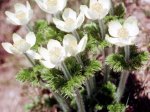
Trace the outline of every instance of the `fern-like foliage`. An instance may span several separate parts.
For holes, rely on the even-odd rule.
[[[106,59],[106,64],[110,66],[111,68],[112,69],[116,72],[120,72],[124,70],[136,70],[140,68],[144,63],[145,62],[147,61],[149,57],[149,53],[142,51],[143,52],[138,52],[134,49],[131,49],[130,59],[127,63],[125,60],[125,56],[124,53],[117,54],[113,54],[109,55]]]
[[[117,103],[115,104],[110,105],[107,107],[108,111],[109,112],[124,112],[125,110],[125,105],[120,103]]]

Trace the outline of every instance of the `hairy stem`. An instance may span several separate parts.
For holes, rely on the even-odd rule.
[[[124,70],[121,75],[121,76],[118,89],[117,90],[116,97],[116,101],[119,102],[120,102],[122,96],[124,92],[126,84],[129,74],[129,70]],[[130,47],[129,46],[125,46],[124,51],[125,49],[125,61],[128,62],[130,57]]]
[[[72,33],[76,38],[78,41],[79,43],[80,37],[77,31],[75,29]]]
[[[89,99],[95,87],[95,84],[93,76],[92,78],[86,80],[85,83],[86,88]],[[84,65],[81,59],[80,55],[76,55],[75,57],[77,61],[82,67],[83,69],[84,67]]]
[[[111,6],[109,14],[110,12],[110,16],[111,14],[113,17],[114,13],[114,5],[112,0],[110,0],[110,4]]]
[[[35,64],[32,60],[28,55],[27,53],[24,53],[24,55],[28,60],[31,64],[33,66],[35,66]]]
[[[105,25],[103,20],[98,20],[99,25],[100,33],[102,39],[105,39]]]
[[[63,111],[66,112],[70,112],[70,110],[71,112],[70,107],[64,98],[60,93],[58,90],[58,92],[52,91],[54,90],[47,88],[49,87],[46,87],[49,91],[50,89],[50,91],[54,96],[54,97],[60,105]],[[45,86],[46,81],[44,81],[39,75],[39,79],[38,77],[40,84],[40,86],[41,84],[44,88]]]
[[[75,88],[74,93],[75,93],[75,97],[78,108],[78,111],[81,112],[85,112],[85,108],[82,96],[81,95],[79,90],[77,89],[79,88]],[[64,62],[62,62],[61,67],[64,74],[67,80],[69,80],[71,77],[71,75]]]

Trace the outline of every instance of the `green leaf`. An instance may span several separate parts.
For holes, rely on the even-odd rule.
[[[109,112],[124,112],[125,110],[125,105],[123,104],[117,103],[115,104],[110,105],[107,107],[108,111]]]

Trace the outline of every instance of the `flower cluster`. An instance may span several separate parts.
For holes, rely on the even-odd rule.
[[[110,69],[112,64],[114,67],[124,69],[119,86],[117,92],[118,98],[115,98],[119,101],[123,93],[125,87],[125,83],[128,77],[129,72],[124,67],[120,67],[122,63],[117,61],[123,60],[123,63],[128,64],[130,57],[130,45],[134,45],[138,35],[139,31],[138,23],[136,18],[132,16],[128,17],[126,20],[113,18],[111,14],[111,21],[103,19],[110,14],[110,9],[112,9],[112,0],[89,0],[89,6],[81,5],[79,13],[74,10],[70,8],[65,8],[67,4],[67,0],[35,0],[38,6],[45,12],[51,15],[52,17],[54,28],[57,31],[63,33],[59,42],[56,35],[48,40],[44,38],[45,34],[41,35],[44,37],[42,39],[48,43],[40,43],[40,45],[36,43],[37,38],[33,31],[30,28],[30,32],[23,38],[19,35],[15,33],[12,35],[13,44],[7,42],[3,42],[2,45],[3,47],[8,53],[13,54],[25,55],[34,67],[38,64],[43,67],[54,70],[60,70],[65,77],[65,81],[68,81],[65,86],[67,86],[64,90],[70,89],[70,93],[74,95],[77,105],[79,112],[85,112],[85,109],[81,94],[80,95],[79,87],[84,85],[76,86],[78,81],[80,84],[84,81],[87,95],[90,99],[96,84],[94,80],[95,76],[90,75],[96,73],[96,70],[100,68],[100,65],[95,62],[96,58],[91,56],[91,59],[87,56],[85,60],[82,60],[83,55],[80,55],[81,52],[85,52],[84,56],[93,50],[92,47],[96,45],[96,50],[99,50],[99,44],[103,43],[108,45],[108,43],[113,44],[117,46],[125,48],[125,53],[118,56],[117,54],[109,56],[108,49],[103,49],[105,52],[101,52],[107,62],[104,61],[103,62],[104,80],[108,77]],[[32,18],[34,13],[28,1],[25,5],[20,3],[16,3],[14,7],[16,12],[14,13],[7,11],[5,13],[9,22],[15,25],[23,25],[27,26]],[[94,32],[86,34],[87,33],[82,25],[88,20],[100,24],[98,30]],[[73,73],[77,76],[72,75],[66,65],[68,64],[67,61],[71,58],[76,59],[77,65],[82,65],[78,68],[81,69],[75,73]],[[71,106],[65,107],[62,106],[68,104],[62,104],[62,99],[60,102],[60,95],[58,101],[62,107],[64,111],[69,112],[71,111],[67,109]],[[34,45],[38,46],[38,49],[35,50]],[[85,50],[87,45],[90,46],[89,49]],[[79,74],[79,77],[83,80],[78,80],[78,75],[75,74]],[[74,86],[72,88],[68,86],[70,84]],[[72,79],[77,80],[77,81],[69,81]],[[96,39],[96,36],[102,39]],[[105,64],[109,61],[108,66]],[[142,56],[138,58],[136,60],[140,58],[142,59]],[[81,30],[80,34],[77,33]],[[103,48],[106,48],[105,44]],[[95,24],[96,28],[98,25]],[[87,73],[88,75],[83,76]],[[49,29],[50,26],[47,25]],[[116,60],[113,58],[115,56]],[[51,92],[54,94],[56,92]],[[58,92],[56,96],[57,99]],[[110,51],[112,51],[113,47]],[[44,47],[47,46],[47,48]]]

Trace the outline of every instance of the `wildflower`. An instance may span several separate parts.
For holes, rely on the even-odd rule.
[[[63,10],[66,5],[67,1],[68,0],[35,0],[39,7],[44,11],[50,14],[56,14],[58,12]]]
[[[64,21],[61,20],[56,18],[53,18],[53,21],[57,28],[61,30],[61,31],[68,32],[73,32],[74,31],[81,26],[84,21],[85,18],[83,13],[81,11],[80,13],[77,18],[77,13],[73,10],[69,8],[66,8],[63,13],[62,16],[62,17]]]
[[[49,40],[49,41],[47,45],[47,49],[42,47],[39,49],[39,53],[41,56],[42,57],[41,62],[44,66],[48,68],[52,68],[59,67],[61,63],[62,62],[63,62],[66,56],[65,54],[65,50],[63,46],[61,46],[60,42],[56,40],[53,39]]]
[[[90,0],[89,8],[85,5],[81,5],[80,7],[81,11],[83,11],[85,15],[88,19],[95,20],[101,20],[102,19],[108,14],[111,7],[110,0]]]
[[[39,55],[32,50],[29,49],[34,46],[36,41],[36,38],[34,33],[33,32],[29,32],[26,36],[25,40],[24,38],[23,40],[18,34],[14,33],[13,36],[13,40],[14,44],[13,44],[6,42],[2,43],[3,48],[9,53],[12,54],[27,54],[34,59],[39,59],[40,57]]]
[[[137,19],[135,17],[131,16],[127,18],[123,24],[123,25],[118,21],[114,20],[116,21],[111,21],[108,25],[109,34],[113,37],[108,37],[110,36],[106,35],[105,39],[109,42],[116,45],[121,47],[129,45],[133,45],[135,43],[135,39],[136,39],[139,32],[138,24],[137,23]]]
[[[28,1],[26,2],[26,6],[20,3],[16,3],[14,7],[15,9],[15,13],[9,12],[11,11],[6,11],[5,13],[7,17],[7,20],[11,23],[15,25],[26,25],[31,19],[33,15],[33,10],[32,10],[30,5]]]
[[[87,43],[87,39],[88,41],[87,35],[86,35],[81,39],[79,43],[77,43],[77,41],[76,37],[72,36],[74,35],[68,34],[64,36],[63,43],[64,49],[65,47],[66,54],[68,57],[71,56],[75,56],[79,53],[85,50],[86,45]]]

